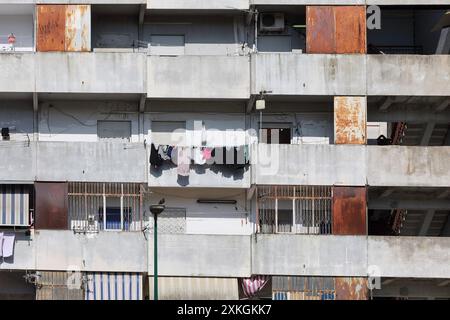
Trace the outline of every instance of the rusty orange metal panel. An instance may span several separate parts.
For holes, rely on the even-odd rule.
[[[61,230],[68,229],[68,183],[59,183],[37,182],[35,184],[35,229],[54,229]]]
[[[368,300],[368,278],[352,277],[336,277],[335,280],[336,300]]]
[[[65,28],[65,51],[90,51],[91,47],[91,9],[90,5],[67,5],[66,9]]]
[[[336,54],[359,53],[361,54],[366,53],[366,11],[364,6],[336,6],[334,8],[336,35],[335,34],[336,42]]]
[[[306,34],[307,32],[306,41],[306,49],[307,53],[335,53],[336,49],[335,31],[334,6],[307,6],[306,11]]]
[[[334,136],[335,144],[366,144],[367,117],[366,116],[367,102],[366,97],[334,97]]]
[[[66,5],[37,5],[37,51],[64,51],[65,47],[65,19]]]
[[[366,191],[366,187],[351,187],[335,186],[333,189],[333,194],[332,231],[333,235],[367,235],[366,218],[367,213]]]

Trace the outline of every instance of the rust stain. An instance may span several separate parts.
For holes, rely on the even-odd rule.
[[[332,204],[333,202],[332,215],[332,233],[335,235],[367,235],[366,220],[366,214],[367,210],[366,199],[366,187],[347,187],[335,186],[333,189],[333,197]]]
[[[368,300],[368,278],[350,277],[336,277],[335,280],[336,300]]]
[[[364,6],[307,6],[306,15],[306,23],[307,27],[306,48],[307,53],[335,54],[358,53],[366,53],[366,19]]]
[[[336,25],[336,54],[343,54],[358,53],[361,54],[366,53],[366,11],[364,6],[339,6],[334,9]]]
[[[37,51],[43,52],[48,51],[64,51],[65,45],[65,13],[66,5],[37,5]]]
[[[90,5],[67,5],[66,14],[65,42],[65,51],[90,51]]]
[[[335,53],[336,49],[335,31],[335,22],[333,8],[332,6],[307,6],[306,15],[307,24],[306,49],[307,53]]]
[[[366,132],[367,128],[366,111],[366,97],[334,97],[334,112],[335,144],[366,144]]]

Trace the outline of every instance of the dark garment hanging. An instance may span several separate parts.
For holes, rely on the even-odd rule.
[[[157,167],[161,166],[163,162],[163,160],[159,154],[157,149],[153,143],[151,145],[150,162],[151,165]]]

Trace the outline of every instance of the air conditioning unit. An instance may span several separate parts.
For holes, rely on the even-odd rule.
[[[270,32],[277,31],[283,31],[285,27],[285,23],[284,14],[282,13],[261,13],[260,18],[260,31]]]

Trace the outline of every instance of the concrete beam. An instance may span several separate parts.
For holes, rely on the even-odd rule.
[[[430,227],[430,226],[435,214],[435,210],[431,209],[432,210],[427,210],[426,215],[425,213],[424,219],[420,228],[418,236],[426,236]]]
[[[381,210],[402,209],[419,210],[450,210],[450,200],[439,200],[435,199],[429,200],[409,200],[398,198],[393,199],[369,199],[368,204],[368,209]]]
[[[434,122],[431,122],[427,123],[424,133],[421,139],[420,145],[422,146],[426,146],[429,145],[430,140],[435,127],[435,123]]]
[[[386,285],[382,284],[381,289],[374,289],[372,293],[374,297],[397,297],[420,298],[450,298],[450,287],[446,286],[437,286],[433,281],[419,280],[413,280],[401,279],[392,284]]]
[[[367,117],[369,122],[407,122],[418,123],[435,122],[436,124],[443,123],[450,123],[450,110],[443,108],[442,107],[443,103],[437,103],[436,105],[432,106],[420,104],[415,104],[401,105],[396,103],[385,112],[380,111],[376,105],[368,105],[368,112]],[[436,108],[441,107],[443,110],[437,112]]]
[[[445,110],[449,106],[450,102],[450,98],[444,98],[441,102],[437,103],[434,109],[435,109],[435,112],[441,112]]]

